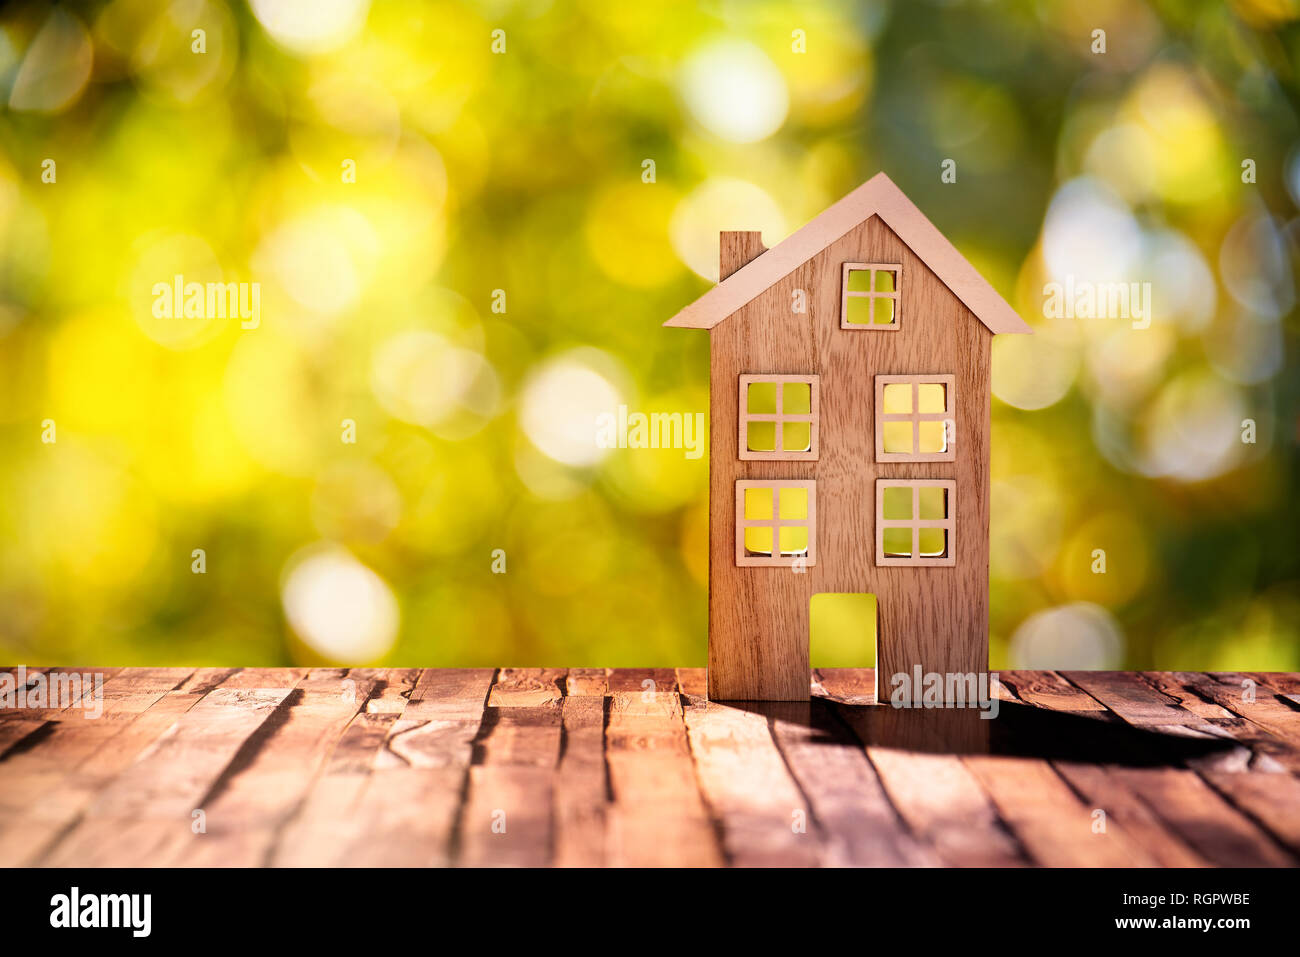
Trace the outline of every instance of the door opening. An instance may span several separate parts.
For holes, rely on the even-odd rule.
[[[876,663],[878,612],[876,595],[868,593],[820,593],[812,596],[810,603],[810,667],[815,668],[859,668],[874,667]]]

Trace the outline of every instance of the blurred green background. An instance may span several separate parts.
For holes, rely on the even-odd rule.
[[[1297,506],[1296,211],[1300,190],[1300,13],[1295,2],[707,3],[116,0],[110,3],[9,3],[0,25],[0,659],[37,664],[703,665],[706,656],[707,456],[599,447],[594,417],[613,410],[707,412],[707,336],[659,327],[715,280],[719,228],[762,228],[769,247],[883,168],[1037,329],[995,342],[991,632],[994,667],[1300,669],[1300,510]],[[1064,280],[1150,283],[1154,318],[1144,330],[1123,319],[1045,318],[1044,285]],[[259,283],[261,320],[155,317],[153,286],[184,280]],[[851,632],[814,648],[814,665],[871,664],[871,648]]]

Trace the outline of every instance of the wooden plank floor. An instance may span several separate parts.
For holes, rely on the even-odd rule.
[[[981,720],[977,711],[898,710],[875,705],[871,670],[816,671],[809,703],[708,703],[703,670],[179,669],[104,669],[102,715],[92,720],[81,706],[0,709],[0,865],[615,866],[1293,866],[1300,862],[1300,674],[1008,672],[1002,674],[996,720]]]

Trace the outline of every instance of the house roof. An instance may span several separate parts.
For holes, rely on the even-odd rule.
[[[839,201],[776,246],[767,250],[662,324],[669,327],[711,329],[874,214],[879,216],[902,240],[993,333],[1032,333],[1029,326],[944,236],[882,171]]]

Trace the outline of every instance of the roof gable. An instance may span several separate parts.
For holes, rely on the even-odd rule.
[[[662,324],[669,327],[711,329],[873,215],[878,215],[992,333],[1029,333],[1033,331],[951,243],[882,171],[771,249],[767,250]]]

